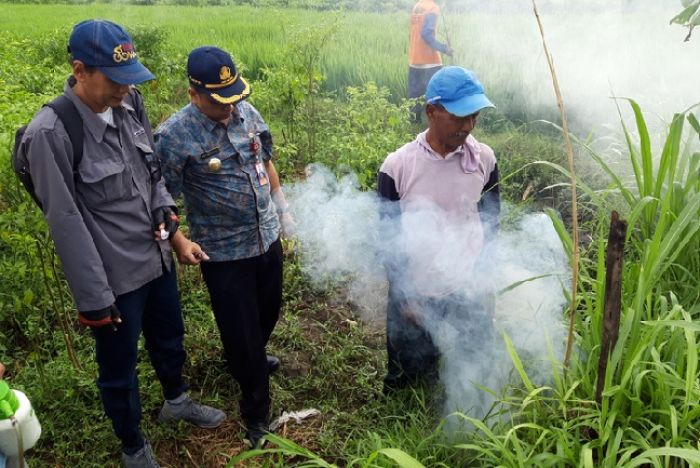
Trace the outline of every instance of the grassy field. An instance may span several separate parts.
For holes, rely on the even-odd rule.
[[[141,44],[143,58],[148,60],[151,53],[166,57],[175,67],[167,72],[177,72],[182,80],[185,71],[180,68],[190,50],[203,44],[212,44],[228,49],[249,77],[262,78],[265,67],[275,68],[288,61],[307,41],[314,40],[312,49],[319,54],[319,71],[324,75],[323,90],[342,93],[346,87],[371,82],[388,89],[393,102],[406,96],[408,26],[410,21],[408,13],[373,14],[352,12],[320,12],[304,10],[284,10],[243,7],[210,7],[107,5],[94,4],[89,6],[63,5],[57,14],[57,6],[8,4],[2,8],[9,13],[0,17],[0,31],[28,39],[44,40],[48,31],[68,35],[72,24],[88,17],[110,19],[133,29],[155,27],[165,36],[157,50],[145,50]],[[542,84],[519,83],[520,77],[514,71],[509,59],[502,54],[513,46],[494,51],[494,44],[484,42],[496,27],[517,31],[506,36],[508,41],[517,41],[521,34],[531,43],[535,28],[528,20],[523,26],[523,16],[510,17],[483,13],[449,15],[444,18],[448,25],[438,38],[443,42],[449,40],[456,45],[456,57],[445,59],[448,64],[460,64],[477,71],[494,101],[498,103],[499,114],[518,121],[556,117],[540,105],[531,103],[530,93],[542,94]],[[309,53],[296,57],[299,64],[309,59]],[[544,66],[539,57],[531,64]]]
[[[385,399],[380,392],[385,360],[383,327],[359,320],[360,311],[347,300],[346,281],[312,285],[293,242],[286,243],[285,312],[271,340],[270,351],[282,357],[283,369],[272,378],[273,414],[316,407],[321,416],[280,429],[279,452],[241,461],[241,466],[461,467],[466,466],[699,466],[697,320],[700,311],[700,155],[696,147],[700,126],[691,114],[678,114],[663,131],[663,151],[652,147],[642,110],[623,101],[635,119],[628,136],[614,147],[633,172],[629,178],[585,140],[577,144],[583,246],[575,335],[578,350],[567,373],[554,357],[546,384],[534,379],[532,363],[506,346],[513,369],[511,386],[495,394],[498,403],[482,421],[463,416],[473,431],[445,433],[442,426],[442,393],[420,387]],[[244,8],[143,7],[116,5],[61,6],[1,4],[0,29],[0,290],[0,359],[8,364],[10,384],[29,394],[43,423],[44,435],[30,455],[31,466],[118,467],[118,444],[101,409],[94,382],[93,343],[89,333],[75,324],[75,311],[42,218],[9,170],[9,150],[15,129],[29,120],[36,109],[59,91],[68,72],[63,48],[72,23],[88,17],[109,18],[132,29],[143,58],[160,79],[142,88],[154,123],[185,103],[184,61],[189,49],[207,43],[229,48],[254,80],[253,102],[274,129],[278,165],[287,185],[303,177],[305,164],[319,161],[341,174],[352,168],[362,190],[372,190],[375,172],[386,154],[411,139],[420,128],[408,122],[410,102],[404,102],[406,14],[381,15]],[[143,426],[164,466],[223,466],[242,449],[236,385],[227,374],[205,288],[197,269],[179,268],[189,356],[186,373],[196,397],[226,410],[230,416],[223,428],[210,432],[185,426],[165,427],[155,422],[162,396],[144,352],[139,370],[144,411]],[[489,90],[500,109],[485,116],[478,137],[495,148],[504,183],[501,191],[511,207],[503,229],[513,229],[522,213],[547,208],[568,255],[573,247],[566,231],[570,210],[564,203],[569,187],[558,136],[548,125],[523,123],[525,91],[502,80]],[[621,337],[611,357],[604,397],[600,405],[594,400],[602,323],[608,219],[613,208],[629,221],[625,261]],[[463,17],[466,38],[478,18]]]
[[[0,31],[18,33],[27,38],[40,38],[53,29],[69,32],[73,23],[89,17],[108,19],[130,27],[156,24],[168,33],[168,39],[162,45],[166,54],[183,59],[190,50],[201,45],[211,44],[224,48],[253,76],[260,77],[260,69],[281,64],[285,50],[285,44],[299,35],[308,34],[310,30],[331,29],[334,33],[323,54],[322,69],[327,76],[327,89],[342,89],[346,86],[371,80],[402,95],[405,88],[407,68],[406,30],[407,14],[377,15],[354,13],[323,13],[310,11],[262,9],[247,7],[204,7],[103,5],[96,4],[88,7],[71,5],[58,7],[50,5],[4,5],[5,14],[0,19]]]

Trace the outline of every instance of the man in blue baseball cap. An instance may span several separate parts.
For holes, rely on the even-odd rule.
[[[125,467],[158,467],[151,447],[140,431],[141,408],[136,368],[139,337],[143,331],[146,348],[163,390],[165,401],[159,416],[162,422],[183,420],[205,428],[217,427],[225,418],[223,411],[196,403],[188,395],[182,371],[186,356],[183,346],[184,326],[180,306],[171,245],[195,252],[201,250],[179,232],[175,203],[166,189],[159,165],[153,156],[153,138],[141,97],[131,85],[153,79],[154,75],[140,62],[131,37],[121,26],[105,20],[87,20],[75,26],[68,42],[72,72],[62,95],[41,109],[28,126],[18,150],[33,184],[36,199],[42,208],[76,304],[79,322],[90,327],[96,343],[96,357],[99,369],[97,383],[105,412],[122,444],[122,461]]]
[[[480,111],[494,106],[485,94],[484,89],[473,72],[460,67],[448,66],[437,72],[428,83],[425,98],[429,127],[414,140],[388,156],[381,166],[378,176],[378,192],[382,201],[380,205],[384,238],[398,235],[396,249],[384,259],[389,282],[389,297],[387,311],[387,335],[388,371],[384,381],[384,392],[388,393],[420,380],[434,381],[437,377],[437,365],[440,355],[434,336],[446,316],[461,317],[468,322],[471,330],[489,330],[490,316],[480,291],[466,294],[464,277],[470,274],[470,267],[480,255],[485,239],[492,234],[497,226],[500,207],[498,168],[493,150],[472,136]],[[420,229],[431,230],[412,245],[411,236]]]
[[[269,377],[280,365],[279,358],[266,355],[266,346],[279,317],[282,301],[283,256],[280,235],[292,235],[294,227],[272,158],[273,148],[269,128],[257,110],[246,100],[251,94],[251,87],[238,71],[229,53],[217,47],[205,46],[191,50],[187,63],[190,103],[164,122],[156,131],[156,151],[162,164],[167,186],[174,198],[183,195],[191,236],[209,255],[196,257],[188,251],[176,250],[181,263],[199,264],[210,295],[212,307],[219,330],[229,370],[241,387],[240,412],[246,427],[245,439],[253,448],[262,445],[269,429],[270,394]]]
[[[88,67],[94,67],[115,83],[122,85],[138,84],[156,78],[144,65],[139,62],[135,47],[129,35],[121,26],[106,20],[86,20],[75,26],[69,40],[69,52],[73,59],[81,62]]]

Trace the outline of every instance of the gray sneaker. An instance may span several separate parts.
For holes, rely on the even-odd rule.
[[[23,463],[20,462],[18,457],[10,457],[4,458],[5,456],[0,452],[0,466],[7,468],[29,468],[29,466],[25,459]],[[5,463],[7,464],[2,464]]]
[[[182,420],[203,428],[214,428],[219,426],[226,418],[226,414],[222,411],[218,409],[197,403],[188,396],[177,404],[173,404],[167,401],[164,404],[159,415],[158,420],[163,423],[175,422]]]
[[[122,463],[125,468],[161,468],[157,461],[150,445],[148,441],[145,441],[144,447],[132,455],[127,455],[126,453],[122,453]]]

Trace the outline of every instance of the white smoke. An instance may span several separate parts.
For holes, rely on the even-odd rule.
[[[539,0],[538,6],[548,45],[554,61],[567,113],[574,130],[581,135],[606,133],[611,128],[616,134],[619,129],[619,119],[613,95],[633,98],[640,103],[653,131],[670,122],[673,113],[682,111],[700,101],[700,89],[697,85],[697,78],[700,74],[700,37],[683,42],[687,31],[678,25],[670,25],[669,20],[683,9],[679,0],[643,0],[608,2],[588,0],[574,2],[561,0]],[[556,103],[550,74],[530,0],[487,2],[472,0],[463,0],[456,3],[467,12],[450,14],[447,6],[445,20],[452,45],[456,52],[455,63],[475,71],[485,86],[487,94],[492,91],[495,104],[505,111],[525,109],[532,120],[542,118],[545,110],[556,112]],[[625,116],[630,117],[629,105],[621,103]]]
[[[347,287],[350,300],[358,306],[364,320],[373,323],[380,322],[386,303],[383,268],[378,257],[379,229],[378,201],[374,193],[360,192],[355,174],[348,174],[338,180],[326,167],[317,164],[309,166],[306,171],[306,180],[289,186],[284,189],[290,200],[297,226],[297,235],[302,244],[301,253],[302,267],[316,286],[323,286],[329,283],[344,283]]]
[[[392,278],[406,278],[402,270],[418,267],[420,282],[397,280],[407,295],[421,297],[426,291],[446,289],[453,292],[450,297],[464,298],[462,304],[442,310],[425,310],[423,324],[442,353],[441,379],[446,389],[445,413],[460,410],[474,417],[483,417],[495,400],[477,384],[499,392],[512,374],[512,365],[500,333],[507,333],[535,381],[548,382],[547,368],[551,369],[550,357],[562,359],[564,342],[563,312],[566,301],[563,292],[569,274],[566,257],[549,218],[543,214],[524,215],[515,226],[502,229],[486,246],[481,261],[475,261],[474,247],[469,240],[474,234],[473,229],[463,225],[446,225],[437,208],[427,205],[404,216],[396,224],[380,226],[380,203],[376,194],[360,191],[354,175],[337,178],[323,166],[313,165],[307,173],[307,179],[286,188],[292,211],[297,223],[303,269],[317,285],[346,284],[350,299],[357,304],[364,320],[382,323],[386,318],[387,282],[383,264],[397,255],[408,254],[414,260],[410,265],[392,263]],[[495,298],[495,313],[482,330],[471,309],[475,298]],[[419,290],[407,291],[409,284]]]
[[[475,383],[498,393],[510,382],[517,384],[517,376],[513,375],[512,361],[506,350],[502,335],[506,335],[511,341],[531,380],[537,384],[543,385],[551,381],[551,367],[563,358],[565,343],[564,311],[566,304],[564,289],[569,289],[569,268],[563,248],[550,219],[542,212],[523,216],[515,227],[500,231],[494,241],[487,245],[483,256],[489,261],[477,269],[475,276],[480,284],[488,284],[496,294],[495,315],[494,321],[496,336],[485,341],[458,344],[459,335],[453,332],[460,326],[455,323],[442,324],[442,328],[452,331],[441,335],[441,349],[453,349],[457,352],[444,354],[442,379],[447,391],[446,414],[458,411],[476,418],[485,418],[496,399],[493,395],[479,388]],[[457,418],[447,422],[459,426]],[[472,361],[463,357],[470,356]]]

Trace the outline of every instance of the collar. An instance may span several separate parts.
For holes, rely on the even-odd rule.
[[[431,147],[427,141],[427,129],[416,136],[416,143],[425,150],[432,159],[445,160],[455,157],[460,159],[460,165],[464,173],[472,173],[476,172],[479,166],[481,147],[478,141],[471,135],[468,136],[464,143],[453,151],[447,154],[444,158]]]
[[[97,143],[102,143],[104,136],[109,125],[103,120],[82,101],[75,93],[70,83],[70,78],[64,86],[64,93],[73,103],[76,107],[80,115],[83,122],[83,125],[93,137]],[[114,117],[116,123],[118,111],[115,108]]]

